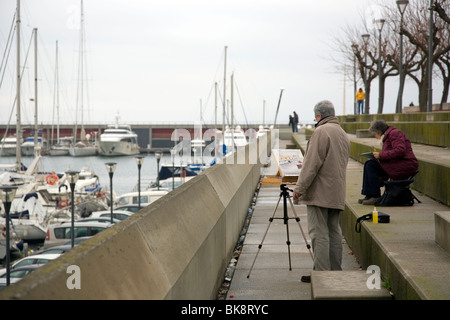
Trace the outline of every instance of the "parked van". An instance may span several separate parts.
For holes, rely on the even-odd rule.
[[[71,239],[71,222],[65,222],[67,223],[49,225],[44,243],[44,248],[47,248],[65,243]],[[110,224],[99,222],[74,222],[74,237],[76,238],[80,237],[93,236],[98,233],[112,225]]]
[[[144,190],[146,191],[141,191],[140,196],[141,207],[146,206],[150,204],[165,195],[170,191],[167,190]],[[127,193],[122,195],[117,198],[116,205],[119,206],[127,205],[132,204],[138,204],[139,202],[139,193],[137,192],[130,192],[132,193]]]

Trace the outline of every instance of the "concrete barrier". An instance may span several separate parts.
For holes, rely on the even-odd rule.
[[[35,271],[16,284],[0,291],[0,299],[215,299],[247,213],[256,186],[260,178],[260,164],[229,164],[225,161],[208,169],[205,173],[196,177],[127,219],[87,240],[65,254]],[[263,154],[265,150],[257,150]]]
[[[448,253],[450,254],[450,210],[445,212],[434,212],[435,222],[435,239],[436,243]]]

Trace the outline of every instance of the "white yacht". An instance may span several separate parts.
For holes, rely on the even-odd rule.
[[[42,153],[40,152],[45,153],[47,149],[47,141],[44,137],[40,136],[37,137],[37,141],[36,146],[37,150],[35,150],[35,140],[33,136],[29,136],[31,137],[26,138],[24,142],[21,145],[21,149],[22,155],[27,156],[34,156],[35,152]]]
[[[14,134],[14,136],[9,136],[2,139],[0,145],[0,156],[16,156],[16,150],[17,138]],[[20,145],[22,142],[21,140]]]
[[[100,135],[99,144],[99,149],[100,155],[107,156],[135,155],[140,153],[139,146],[137,140],[137,134],[132,131],[130,125],[119,125],[117,122],[115,125],[111,125]]]

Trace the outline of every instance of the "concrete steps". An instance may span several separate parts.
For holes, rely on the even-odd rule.
[[[341,224],[345,239],[356,255],[363,268],[373,265],[380,266],[382,280],[389,284],[389,288],[394,294],[395,299],[450,299],[450,253],[444,249],[448,243],[448,219],[450,215],[449,200],[449,179],[450,149],[413,143],[413,149],[419,161],[419,173],[415,178],[413,186],[413,193],[423,202],[410,207],[383,207],[378,210],[391,215],[391,222],[387,224],[375,224],[366,221],[362,223],[361,233],[355,233],[355,227],[356,219],[361,216],[370,212],[372,208],[357,203],[360,197],[363,170],[362,159],[358,154],[381,148],[379,141],[373,138],[358,138],[350,133],[351,143],[351,158],[347,172],[347,193],[346,208],[341,217]],[[305,136],[298,134],[293,136],[293,140],[303,151],[307,145]],[[349,283],[354,275],[342,275]],[[313,131],[306,130],[306,134],[310,135]]]

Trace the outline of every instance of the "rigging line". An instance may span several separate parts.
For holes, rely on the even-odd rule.
[[[220,81],[215,81],[216,78],[217,80],[218,74],[223,65],[223,61],[225,58],[225,53],[223,50],[223,54],[222,52],[221,57],[217,66],[215,74],[213,78],[214,79],[213,84],[208,95],[207,101],[205,105],[207,106],[209,101],[209,99],[211,95],[211,93],[214,87],[214,83],[218,82],[217,83],[219,88]],[[206,111],[206,106],[205,109]],[[220,97],[221,99],[221,96]]]
[[[244,116],[247,128],[249,127],[248,121],[246,115],[244,107],[242,101],[238,87],[236,81],[235,82],[235,87],[236,87],[239,99]]]
[[[22,82],[23,75],[25,70],[25,66],[28,58],[31,46],[31,45],[33,38],[33,34],[30,39],[30,44],[29,44],[27,52],[23,66],[19,79],[19,82]],[[17,100],[17,94],[16,94],[11,110],[10,116],[8,120],[8,124],[5,130],[4,137],[4,138],[6,137],[9,130],[9,127],[11,120],[15,107]],[[3,143],[2,146],[4,143],[3,141]]]
[[[7,63],[8,62],[11,50],[14,37],[15,25],[15,15],[17,14],[14,14],[12,24],[10,28],[10,32],[8,36],[8,39],[6,43],[5,50],[0,67],[0,73],[2,69],[3,70],[2,75],[2,77],[0,83],[0,89],[3,82],[5,72]],[[8,47],[9,45],[9,49],[8,51]],[[4,68],[5,65],[5,69],[2,68]]]

